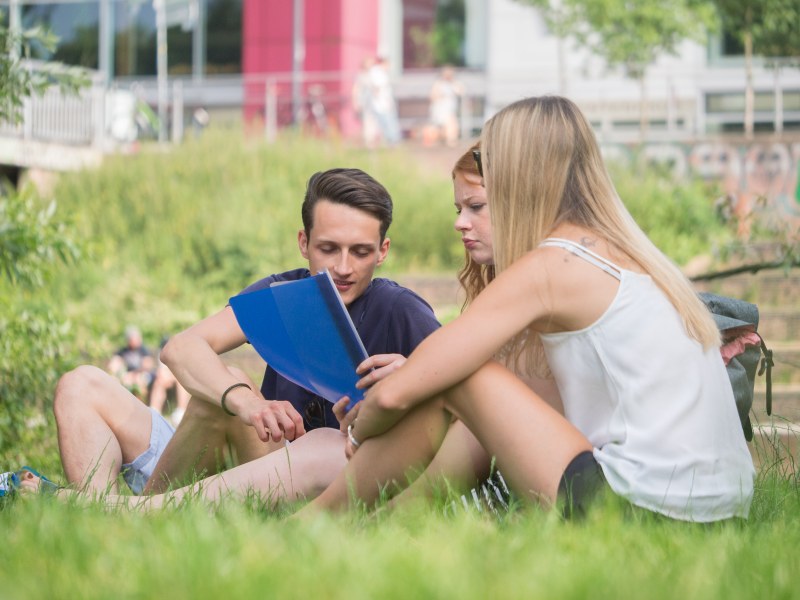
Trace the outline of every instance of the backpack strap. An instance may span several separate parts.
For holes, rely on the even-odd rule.
[[[758,373],[760,377],[766,370],[766,409],[767,415],[772,415],[772,387],[771,374],[774,364],[773,355],[773,351],[767,348],[765,343],[760,334],[756,334],[759,336],[761,350],[763,354]]]

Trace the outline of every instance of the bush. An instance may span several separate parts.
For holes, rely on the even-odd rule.
[[[41,203],[30,188],[0,199],[0,270],[6,276],[0,283],[0,399],[0,455],[17,444],[26,430],[37,424],[45,424],[53,386],[59,374],[70,365],[69,327],[59,312],[60,304],[46,295],[42,287],[55,264],[73,262],[80,254],[69,234],[66,225],[55,220],[55,201],[40,209]]]
[[[402,150],[377,153],[287,136],[275,145],[242,140],[240,134],[210,130],[200,138],[166,152],[148,150],[134,156],[109,157],[100,169],[63,176],[56,189],[60,206],[74,216],[77,232],[85,241],[89,255],[78,272],[66,269],[52,284],[54,294],[69,307],[80,347],[96,349],[97,341],[110,352],[109,336],[117,337],[126,323],[137,322],[148,340],[156,341],[223,307],[230,296],[263,275],[304,265],[297,248],[296,233],[301,226],[300,207],[308,178],[314,172],[338,166],[361,167],[385,185],[395,201],[395,221],[391,229],[392,249],[381,273],[386,274],[416,270],[455,271],[464,251],[452,229],[452,192],[448,177],[425,175]]]
[[[729,230],[717,215],[714,202],[719,193],[707,184],[698,180],[676,181],[670,174],[653,167],[637,172],[623,169],[617,165],[611,165],[611,173],[618,193],[637,222],[659,248],[679,265],[684,265],[691,259],[699,255],[708,253],[731,238]]]

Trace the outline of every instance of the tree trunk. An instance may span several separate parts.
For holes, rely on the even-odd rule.
[[[782,88],[780,80],[780,64],[776,61],[774,68],[774,130],[778,137],[783,133],[783,97]]]
[[[748,29],[744,35],[745,59],[745,74],[746,78],[745,99],[744,131],[746,140],[750,141],[753,139],[754,123],[754,99],[753,76],[753,67],[752,65],[753,53],[752,32]]]
[[[649,123],[649,118],[647,106],[647,94],[644,70],[639,77],[640,91],[640,143],[645,143],[647,136],[648,125]]]

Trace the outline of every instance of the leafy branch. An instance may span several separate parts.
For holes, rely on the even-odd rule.
[[[56,262],[69,263],[79,259],[80,249],[67,234],[65,225],[54,220],[56,205],[55,200],[43,209],[37,210],[32,188],[26,188],[20,192],[0,199],[0,269],[5,277],[13,284],[23,284],[29,286],[42,285],[48,267]]]
[[[54,62],[45,62],[32,60],[32,47],[37,44],[47,51],[54,52],[58,39],[51,31],[39,26],[20,31],[9,29],[5,25],[0,14],[0,121],[6,121],[16,124],[22,121],[24,100],[29,96],[42,96],[47,89],[54,86],[66,93],[75,94],[90,82],[85,69]]]

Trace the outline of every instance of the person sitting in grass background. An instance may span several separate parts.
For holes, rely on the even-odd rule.
[[[150,388],[154,378],[156,369],[156,363],[151,351],[144,345],[142,333],[139,328],[133,325],[128,325],[125,330],[125,346],[118,349],[110,359],[107,365],[107,371],[113,375],[132,393],[143,402],[147,402]]]

